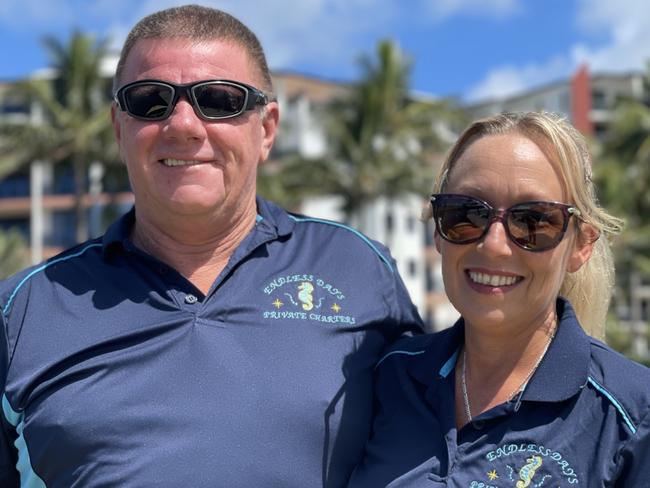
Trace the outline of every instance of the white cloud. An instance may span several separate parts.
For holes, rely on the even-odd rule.
[[[403,11],[402,3],[395,0],[215,0],[200,0],[196,3],[221,9],[230,13],[240,19],[258,35],[264,47],[272,67],[279,68],[315,60],[322,65],[352,65],[368,38],[374,38],[373,34],[390,31],[391,21]],[[97,34],[110,36],[114,50],[118,50],[131,27],[144,16],[161,9],[186,4],[188,0],[147,0],[135,3],[130,0],[94,0],[90,2],[82,2],[74,0],[61,0],[46,2],[39,0],[0,0],[0,24],[19,25],[21,29],[33,29],[34,33],[51,31],[53,25],[83,27],[92,21],[92,25],[101,25],[102,32]]]
[[[503,98],[555,80],[570,77],[581,64],[587,64],[591,72],[607,72],[643,69],[650,56],[650,11],[647,7],[647,0],[579,0],[579,8],[577,22],[578,28],[584,33],[592,36],[596,35],[607,40],[598,45],[591,45],[586,41],[579,42],[567,48],[567,51],[549,60],[529,64],[522,66],[500,66],[487,73],[485,77],[470,90],[466,98],[473,101],[491,98]]]
[[[486,77],[472,88],[466,96],[467,100],[474,101],[492,98],[503,98],[517,94],[529,88],[558,80],[565,76],[575,64],[572,60],[563,56],[559,56],[542,63],[531,63],[522,67],[508,66],[499,67],[489,72]]]
[[[603,46],[592,47],[583,42],[572,47],[573,56],[581,58],[589,64],[592,70],[607,71],[614,71],[636,69],[641,69],[650,57],[650,11],[646,0],[580,0],[579,25],[587,31],[605,33],[610,40]]]
[[[434,19],[438,21],[444,20],[455,15],[467,15],[494,18],[500,19],[510,17],[518,12],[522,9],[521,0],[426,0],[426,4]]]
[[[326,65],[330,63],[351,64],[358,54],[359,39],[370,32],[381,31],[383,26],[389,23],[399,4],[393,0],[282,0],[262,2],[255,0],[204,0],[196,3],[221,9],[237,17],[256,33],[263,45],[271,68],[280,68],[311,60],[317,60],[319,64]],[[117,44],[121,43],[132,25],[145,15],[161,9],[188,3],[181,0],[146,0],[133,13],[130,26],[126,27],[118,23],[111,28],[112,36]]]
[[[339,72],[346,71],[340,67],[355,67],[354,62],[364,49],[372,49],[372,45],[363,46],[378,36],[389,37],[394,23],[404,19],[433,19],[436,23],[457,15],[467,15],[501,19],[512,16],[522,8],[522,0],[423,0],[406,4],[398,0],[277,0],[262,2],[258,0],[202,0],[197,3],[225,10],[240,19],[257,34],[263,45],[271,67],[277,69],[316,60],[320,66],[337,66]],[[133,15],[133,23],[145,15],[157,10],[184,3],[184,0],[146,0]],[[122,41],[128,29],[121,31]],[[120,34],[120,30],[114,29],[114,33]],[[111,0],[101,0],[108,4]],[[121,37],[114,34],[113,38]]]
[[[45,26],[52,23],[68,23],[73,21],[75,12],[74,8],[67,2],[62,2],[58,4],[55,2],[44,2],[37,0],[2,0],[0,3],[0,23],[8,25],[15,29],[21,28],[22,29],[34,26]]]
[[[527,87],[527,83],[523,75],[521,70],[512,66],[501,67],[489,72],[486,77],[477,84],[471,88],[465,98],[469,101],[473,101],[496,98],[498,99],[507,97],[511,95],[522,91]]]
[[[346,76],[353,74],[359,54],[372,48],[377,37],[390,37],[394,25],[405,19],[432,19],[437,22],[459,15],[469,15],[493,18],[509,17],[520,8],[521,0],[422,0],[406,5],[398,0],[200,0],[196,3],[225,10],[240,19],[258,35],[265,49],[270,66],[275,69],[304,64],[313,61],[326,71],[328,67],[337,67],[336,71]],[[146,0],[136,3],[129,0],[96,0],[78,3],[70,0],[44,3],[39,0],[0,0],[0,17],[17,19],[20,6],[27,5],[28,12],[25,16],[25,27],[35,23],[74,24],[74,19],[91,19],[102,22],[104,30],[101,34],[109,36],[113,50],[118,51],[130,28],[142,17],[158,10],[187,3],[187,0]],[[43,5],[57,5],[46,9]]]

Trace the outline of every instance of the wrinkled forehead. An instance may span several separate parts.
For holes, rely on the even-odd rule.
[[[146,38],[137,40],[126,56],[119,81],[120,85],[146,78],[165,79],[169,81],[181,82],[198,81],[205,79],[232,79],[259,86],[261,81],[260,70],[254,65],[248,52],[244,46],[235,41],[215,39],[196,39],[184,37],[170,37],[168,38]]]

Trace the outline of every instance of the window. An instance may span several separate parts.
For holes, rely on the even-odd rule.
[[[385,224],[386,232],[391,234],[394,230],[394,218],[392,213],[391,212],[387,212],[385,218]]]
[[[434,246],[434,235],[435,227],[433,223],[433,220],[429,220],[425,223],[424,234],[424,242],[426,247]]]
[[[417,264],[415,260],[413,259],[409,259],[407,263],[408,273],[409,277],[415,277],[417,274]]]
[[[607,109],[607,100],[606,93],[602,90],[594,89],[592,92],[592,109]]]
[[[431,267],[427,265],[425,271],[425,284],[427,292],[431,292],[436,291],[436,287],[435,278],[433,271]]]
[[[406,225],[407,231],[412,234],[415,230],[416,223],[416,219],[411,215],[409,215],[406,219]]]

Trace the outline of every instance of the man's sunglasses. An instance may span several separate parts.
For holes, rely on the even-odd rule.
[[[486,235],[491,224],[497,220],[502,223],[510,240],[522,249],[533,252],[540,252],[550,250],[559,244],[565,234],[571,215],[580,216],[580,211],[573,206],[557,202],[535,201],[519,203],[506,209],[495,209],[484,201],[470,196],[454,194],[435,194],[430,197],[436,229],[445,240],[454,244],[469,244],[480,240]]]
[[[131,116],[140,120],[151,121],[163,120],[171,115],[180,97],[184,96],[191,104],[197,116],[205,120],[217,120],[235,117],[260,105],[265,105],[269,103],[269,98],[261,91],[249,85],[239,82],[227,80],[209,80],[186,84],[176,84],[155,80],[142,80],[127,84],[118,89],[114,97],[121,110],[125,111]]]

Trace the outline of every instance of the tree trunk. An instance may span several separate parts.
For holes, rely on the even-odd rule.
[[[84,197],[86,193],[86,167],[83,155],[75,155],[73,158],[73,166],[75,190],[75,203],[76,225],[76,240],[78,244],[88,239],[88,221],[87,210],[84,203]]]
[[[30,232],[31,264],[37,264],[43,259],[44,233],[43,189],[44,185],[44,163],[41,161],[33,161],[30,166]]]

